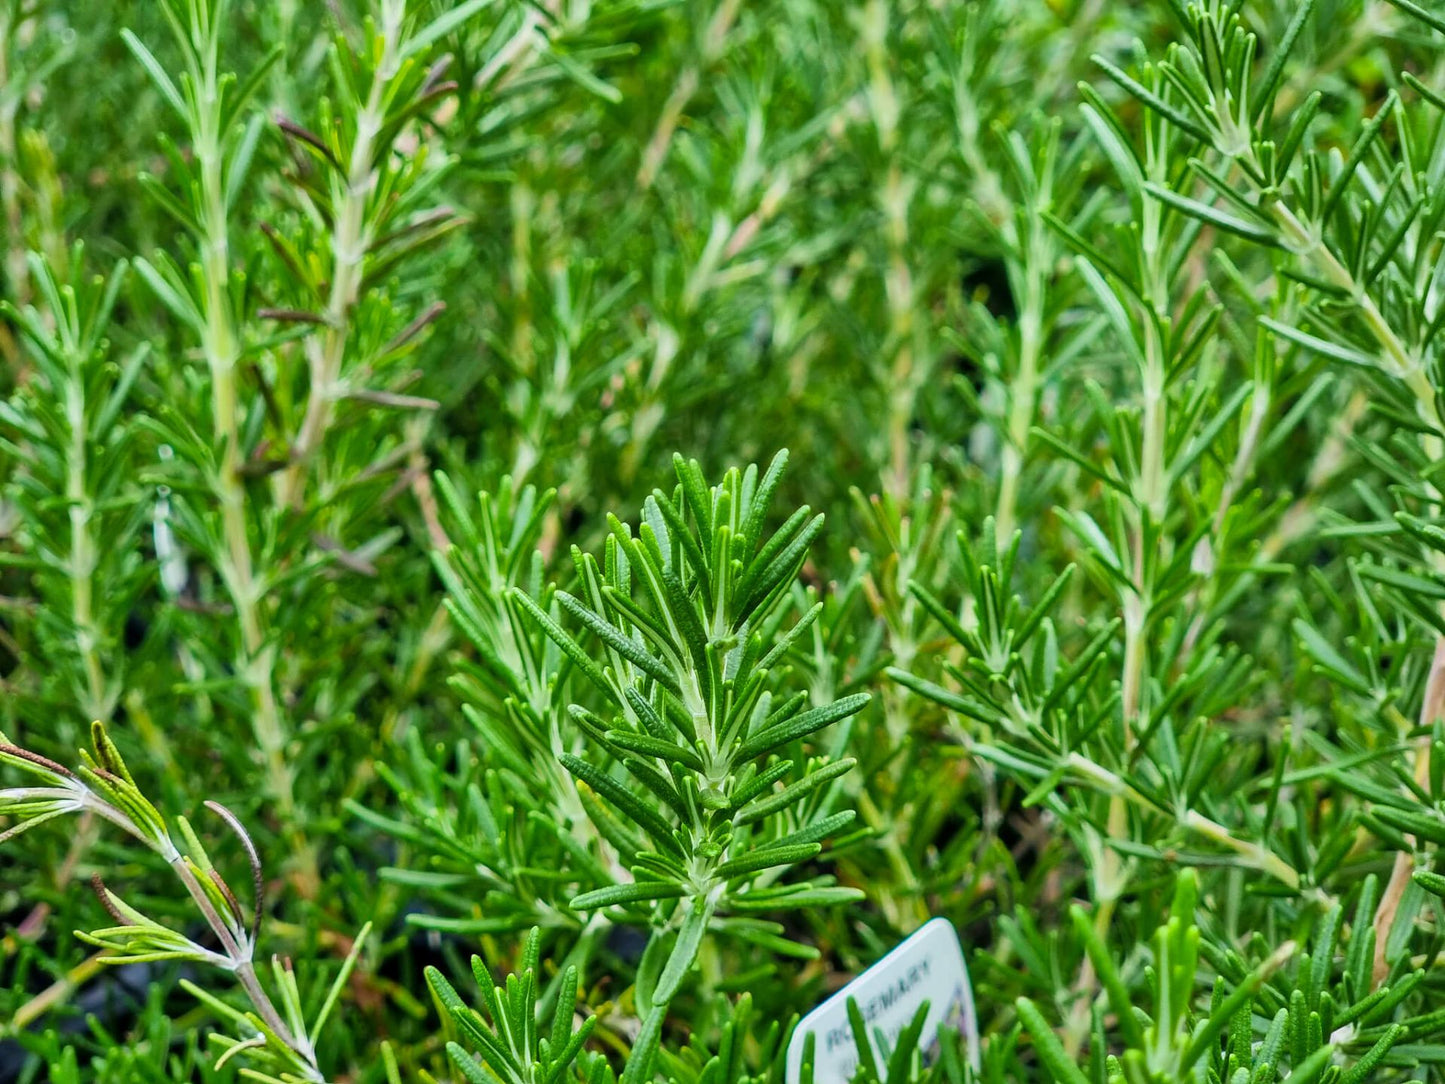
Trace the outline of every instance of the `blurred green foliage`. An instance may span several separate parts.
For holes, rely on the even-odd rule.
[[[1445,21],[1423,2],[1346,0],[1107,4],[1094,0],[374,0],[75,4],[0,0],[0,788],[0,1080],[385,1080],[780,1082],[789,1023],[934,914],[956,923],[969,954],[985,1043],[977,1071],[950,1040],[930,1067],[916,1030],[879,1058],[877,1081],[1432,1081],[1445,1075],[1440,847],[1445,844],[1445,349]]]

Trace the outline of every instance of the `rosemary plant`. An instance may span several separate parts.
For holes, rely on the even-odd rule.
[[[361,0],[75,4],[0,0],[0,1031],[0,1080],[577,1084],[831,1084],[827,1045],[852,1044],[864,1084],[1378,1084],[1445,1079],[1445,423],[1445,50],[1445,18],[1422,0],[1175,0],[1162,4],[773,0]],[[860,997],[828,1036],[796,1029],[806,1013],[939,915],[960,933],[978,1012],[977,1045],[910,1003],[888,1029]]]

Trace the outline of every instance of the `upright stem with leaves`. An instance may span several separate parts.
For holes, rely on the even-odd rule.
[[[222,65],[222,37],[229,10],[225,2],[196,1],[170,18],[184,62],[179,84],[134,34],[126,40],[184,123],[193,144],[191,160],[173,155],[174,186],[150,179],[148,190],[193,237],[198,257],[194,276],[164,253],[136,266],[197,346],[208,374],[209,414],[158,428],[181,473],[174,488],[189,492],[185,479],[200,475],[220,515],[214,527],[198,509],[182,517],[189,537],[213,562],[235,621],[234,672],[247,697],[250,726],[267,771],[267,792],[283,825],[295,832],[299,813],[294,794],[296,688],[280,662],[287,634],[276,626],[277,608],[296,567],[313,568],[332,560],[361,575],[396,538],[394,528],[364,537],[377,494],[391,500],[390,478],[416,472],[417,434],[393,421],[397,413],[435,409],[433,400],[399,393],[419,374],[400,368],[442,307],[434,303],[419,313],[394,304],[391,274],[406,259],[462,221],[448,210],[427,204],[446,163],[398,157],[398,145],[455,86],[443,80],[437,44],[483,5],[474,0],[431,21],[420,20],[399,0],[386,0],[358,46],[338,32],[330,56],[336,98],[320,111],[327,122],[320,134],[287,117],[278,122],[295,152],[290,190],[299,229],[263,228],[283,271],[276,305],[254,308],[259,285],[235,266],[255,246],[235,243],[235,224],[266,129],[265,117],[252,104],[277,53],[273,51],[240,86]],[[300,327],[308,380],[295,381],[290,365],[296,335],[262,338],[251,316]],[[352,408],[357,438],[324,454],[343,404]],[[315,874],[299,835],[294,835],[305,881]],[[434,513],[428,492],[421,493],[424,514]],[[273,475],[269,492],[259,481]]]
[[[285,748],[287,735],[276,696],[274,668],[277,647],[266,630],[266,583],[258,575],[252,545],[246,482],[247,442],[243,433],[239,383],[244,347],[240,325],[244,312],[244,280],[232,275],[231,216],[245,183],[262,129],[260,117],[247,112],[248,99],[259,89],[264,67],[238,88],[221,65],[221,39],[228,12],[227,0],[190,0],[183,14],[165,6],[184,64],[178,85],[141,40],[126,31],[126,41],[184,125],[192,141],[193,162],[180,173],[186,182],[179,201],[154,180],[150,190],[193,232],[200,274],[194,284],[169,257],[137,261],[137,269],[197,340],[209,375],[212,460],[205,476],[220,511],[221,525],[213,557],[235,614],[239,635],[236,670],[249,696],[255,738],[266,767],[268,790],[286,821],[294,817],[294,799]]]

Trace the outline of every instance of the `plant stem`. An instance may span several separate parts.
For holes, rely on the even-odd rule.
[[[247,523],[247,496],[242,474],[244,462],[238,413],[237,367],[242,353],[229,294],[230,273],[227,210],[224,191],[225,166],[221,149],[219,76],[216,67],[218,49],[200,49],[204,61],[202,85],[198,89],[195,153],[202,185],[200,225],[205,294],[202,347],[211,375],[214,424],[222,455],[213,484],[222,510],[224,551],[219,557],[220,573],[231,597],[241,635],[241,656],[236,667],[253,703],[252,728],[267,770],[267,789],[283,822],[293,822],[295,810],[291,773],[285,757],[286,732],[274,691],[275,647],[267,641],[262,615],[264,589],[255,574]]]
[[[742,0],[721,0],[704,33],[700,57],[680,73],[662,109],[653,132],[644,151],[642,163],[636,176],[636,185],[644,191],[651,188],[666,156],[683,112],[700,86],[702,69],[714,63],[724,50],[728,33],[740,9]]]
[[[277,1010],[255,973],[252,959],[254,948],[249,939],[239,940],[230,923],[217,913],[210,899],[200,885],[184,857],[178,856],[170,860],[170,864],[221,944],[232,965],[233,972],[259,1015],[280,1040],[300,1055],[314,1068],[315,1058],[309,1044],[294,1035]]]
[[[104,969],[106,952],[96,952],[66,972],[42,991],[20,1006],[15,1012],[6,1026],[0,1029],[0,1035],[19,1035],[52,1009],[68,1000],[72,994]]]
[[[904,821],[895,819],[879,809],[868,789],[862,788],[857,795],[858,810],[864,823],[873,831],[895,879],[894,888],[879,891],[879,903],[891,924],[900,929],[910,929],[920,924],[928,918],[926,903],[916,888],[918,878],[902,849],[902,838],[906,832],[907,825]],[[906,894],[898,892],[896,888],[905,888]]]
[[[1257,563],[1268,563],[1292,543],[1308,534],[1318,517],[1318,499],[1325,486],[1342,471],[1348,462],[1349,443],[1356,427],[1368,408],[1370,396],[1363,390],[1355,390],[1338,417],[1327,439],[1317,452],[1311,466],[1304,493],[1289,506],[1276,529],[1261,545]]]
[[[1301,881],[1299,873],[1276,855],[1256,843],[1238,838],[1225,826],[1193,809],[1171,810],[1163,809],[1133,788],[1120,776],[1081,754],[1073,753],[1067,759],[1068,766],[1121,803],[1136,805],[1144,812],[1154,814],[1171,813],[1182,827],[1224,845],[1246,859],[1249,867],[1265,873],[1291,888],[1299,889]]]
[[[644,191],[651,188],[666,156],[682,113],[698,88],[700,80],[699,72],[696,66],[690,66],[681,72],[663,106],[654,130],[644,151],[642,163],[636,177],[637,186]]]
[[[292,448],[289,467],[280,475],[277,488],[279,504],[298,507],[303,497],[307,469],[325,439],[342,386],[340,381],[347,345],[351,311],[359,297],[364,259],[372,241],[366,218],[368,206],[377,182],[377,138],[385,121],[386,89],[396,74],[404,3],[385,3],[382,18],[382,54],[373,75],[365,104],[356,118],[356,130],[342,190],[335,206],[331,244],[333,265],[324,327],[306,342],[310,383],[306,413]]]
[[[1427,731],[1414,748],[1414,777],[1416,784],[1428,790],[1430,770],[1430,741],[1434,723],[1445,716],[1445,638],[1438,638],[1436,643],[1419,714],[1419,726]],[[1375,936],[1374,977],[1377,984],[1383,982],[1389,971],[1388,941],[1400,903],[1409,884],[1414,862],[1410,852],[1398,851],[1395,857],[1391,876],[1376,912],[1374,923]]]
[[[1271,205],[1275,219],[1299,256],[1312,261],[1330,283],[1346,290],[1381,348],[1387,363],[1387,371],[1405,383],[1415,394],[1417,412],[1427,428],[1421,439],[1427,459],[1437,462],[1445,455],[1445,444],[1439,435],[1442,425],[1434,388],[1422,364],[1409,351],[1374,301],[1323,241],[1318,231],[1309,230],[1289,208],[1277,201]],[[1437,639],[1421,708],[1420,724],[1427,732],[1418,739],[1411,751],[1414,778],[1419,785],[1427,784],[1430,774],[1431,742],[1430,728],[1445,712],[1445,636]],[[1388,973],[1387,946],[1397,911],[1410,880],[1413,856],[1399,851],[1375,916],[1376,948],[1374,963],[1375,982],[1381,982]],[[1428,557],[1437,572],[1445,570],[1445,554],[1432,548]],[[1438,502],[1441,495],[1433,485],[1429,487]]]
[[[1161,526],[1167,511],[1165,440],[1167,425],[1164,392],[1163,346],[1153,324],[1146,319],[1144,386],[1140,472],[1135,494],[1137,507],[1131,534],[1131,585],[1121,600],[1124,628],[1124,641],[1121,680],[1121,736],[1123,761],[1131,759],[1138,732],[1147,727],[1148,704],[1145,697],[1148,663],[1146,635],[1151,607],[1151,585],[1158,535],[1151,527]],[[1127,816],[1122,797],[1112,798],[1106,826],[1110,838],[1124,838],[1128,833]],[[1118,856],[1111,850],[1104,851],[1106,882],[1115,883],[1120,873]]]
[[[1167,415],[1165,346],[1157,322],[1166,315],[1169,298],[1160,242],[1160,211],[1146,202],[1141,236],[1147,276],[1144,298],[1154,311],[1143,313],[1143,364],[1140,372],[1142,408],[1139,464],[1130,507],[1130,583],[1121,596],[1124,636],[1120,695],[1121,763],[1128,765],[1132,758],[1138,733],[1147,728],[1148,647],[1146,637],[1152,603],[1152,579],[1168,508]],[[1116,851],[1105,843],[1092,876],[1096,895],[1095,933],[1105,942],[1116,904],[1128,881],[1128,870]],[[1087,956],[1075,988],[1081,995],[1066,1034],[1066,1048],[1077,1054],[1088,1028],[1088,1006],[1097,977]],[[1129,834],[1126,788],[1120,787],[1110,797],[1105,827],[1108,839],[1126,839]]]
[[[0,87],[8,88],[0,103],[0,206],[3,210],[6,227],[5,273],[8,299],[19,307],[30,299],[31,287],[27,262],[20,194],[21,181],[18,173],[16,119],[19,102],[18,90],[11,89],[10,56],[15,37],[20,28],[13,17],[18,9],[7,4],[0,16]]]
[[[1009,408],[1006,437],[1002,447],[1000,487],[995,513],[996,545],[1001,548],[1009,544],[1015,529],[1018,496],[1030,429],[1034,420],[1038,390],[1038,366],[1042,343],[1042,284],[1031,266],[1026,272],[1027,287],[1019,320],[1019,343],[1018,366],[1009,389]]]
[[[69,569],[75,642],[86,676],[86,686],[81,708],[88,720],[107,720],[113,703],[107,696],[98,646],[102,637],[93,613],[93,597],[97,550],[91,530],[93,507],[87,488],[87,425],[84,392],[83,359],[72,356],[70,378],[67,384],[66,409],[70,438],[66,451],[66,493],[71,531]]]
[[[1022,470],[1027,456],[1029,434],[1035,418],[1039,390],[1040,364],[1044,341],[1044,323],[1048,273],[1053,251],[1045,222],[1041,214],[1052,202],[1052,160],[1050,156],[1027,213],[1027,238],[1019,238],[1017,226],[1012,229],[1018,272],[1022,285],[1018,323],[1018,348],[1017,367],[1008,389],[1009,403],[1006,431],[1001,454],[1001,477],[995,515],[997,546],[1001,549],[1008,545],[1014,532]]]
[[[909,210],[917,179],[903,170],[903,158],[898,149],[900,107],[890,71],[888,42],[889,16],[881,0],[869,0],[859,20],[861,43],[868,75],[865,97],[881,153],[888,160],[878,201],[883,217],[883,233],[886,255],[883,280],[888,318],[884,350],[893,352],[887,378],[888,408],[886,436],[887,491],[900,503],[908,499],[912,462],[909,435],[926,369],[925,360],[919,357],[915,345],[914,277],[909,261]]]

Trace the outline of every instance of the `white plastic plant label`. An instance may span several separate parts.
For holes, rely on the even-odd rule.
[[[862,973],[803,1018],[791,1038],[787,1053],[787,1083],[799,1084],[806,1036],[815,1034],[814,1084],[846,1084],[855,1075],[859,1057],[846,1009],[850,998],[856,1001],[866,1023],[874,1053],[880,1060],[885,1056],[879,1046],[888,1051],[924,1001],[930,1002],[920,1043],[926,1060],[938,1054],[940,1026],[951,1027],[964,1035],[967,1058],[976,1069],[980,1062],[977,1018],[967,969],[957,932],[947,919],[935,918],[926,923],[874,966]]]

